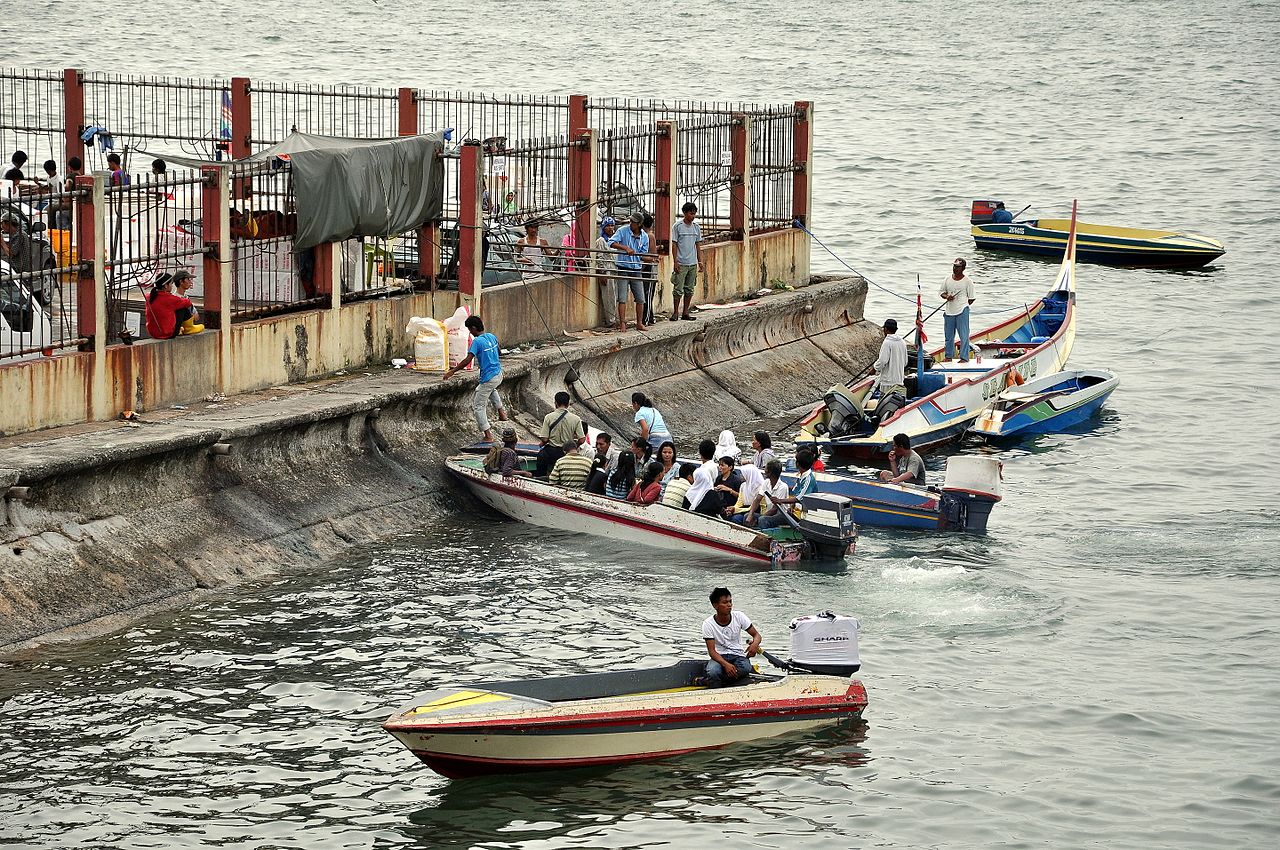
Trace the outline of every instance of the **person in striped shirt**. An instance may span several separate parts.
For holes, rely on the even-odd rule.
[[[592,460],[578,451],[578,443],[574,441],[568,441],[561,446],[565,454],[555,462],[548,479],[550,483],[573,489],[583,489],[592,470]]]

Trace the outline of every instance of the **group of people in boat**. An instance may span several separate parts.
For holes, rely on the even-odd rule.
[[[680,461],[669,426],[652,401],[642,392],[633,393],[631,401],[637,433],[626,446],[617,446],[612,435],[601,431],[591,442],[587,425],[571,408],[571,394],[562,390],[555,395],[553,410],[545,416],[537,434],[540,446],[532,472],[522,467],[514,428],[503,428],[500,445],[493,446],[485,460],[485,469],[506,478],[528,476],[561,486],[641,505],[661,504],[764,529],[787,525],[786,511],[815,489],[814,472],[824,469],[816,451],[801,449],[795,459],[798,476],[794,490],[783,480],[784,464],[775,455],[768,431],[756,431],[751,444],[752,454],[745,461],[733,431],[722,431],[717,440],[703,439],[698,443],[698,461]]]

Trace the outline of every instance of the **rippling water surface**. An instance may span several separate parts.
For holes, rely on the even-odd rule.
[[[985,538],[865,531],[858,556],[839,572],[762,572],[462,516],[425,524],[422,533],[95,640],[0,661],[0,841],[50,847],[589,847],[800,846],[999,846],[1272,847],[1280,834],[1280,650],[1277,552],[1277,388],[1269,342],[1279,321],[1272,250],[1277,238],[1280,16],[1274,3],[785,3],[754,10],[720,4],[651,2],[641,8],[656,31],[619,26],[599,4],[310,3],[114,4],[109,20],[61,0],[33,0],[0,23],[11,64],[464,89],[818,102],[814,230],[837,255],[891,290],[913,294],[917,273],[931,289],[956,255],[969,257],[983,311],[1030,301],[1049,286],[1053,265],[974,251],[966,230],[968,200],[988,196],[1056,215],[1078,197],[1085,220],[1194,230],[1224,238],[1230,252],[1213,267],[1185,273],[1080,267],[1080,326],[1072,364],[1115,369],[1123,381],[1104,416],[1082,431],[1036,438],[1003,452],[1008,492]],[[829,606],[863,618],[867,723],[851,729],[609,771],[451,783],[418,766],[377,724],[418,689],[515,672],[587,671],[696,654],[706,589],[725,582],[777,647],[790,617]],[[908,319],[910,308],[877,289],[866,313]],[[814,269],[836,271],[840,262],[815,246]]]

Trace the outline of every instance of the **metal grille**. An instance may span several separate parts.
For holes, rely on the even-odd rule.
[[[423,133],[452,131],[450,140],[458,145],[467,140],[476,140],[487,146],[512,145],[519,140],[541,139],[568,136],[568,98],[530,95],[497,95],[469,92],[428,91],[419,89],[415,96],[418,107],[418,130]]]
[[[755,116],[751,120],[750,160],[751,164],[750,189],[748,203],[752,231],[778,227],[790,227],[793,217],[793,182],[797,168],[794,155],[794,132],[797,113],[792,110]]]
[[[230,217],[232,272],[231,315],[233,321],[268,315],[307,305],[328,305],[331,298],[318,287],[312,252],[294,253],[293,239],[297,227],[296,210],[290,169],[285,165],[275,166],[246,165],[233,167],[231,178],[233,199]]]
[[[657,142],[660,131],[655,125],[620,127],[600,132],[597,139],[598,206],[602,216],[609,215],[622,222],[632,211],[652,215],[656,207]]]
[[[11,166],[11,156],[18,151],[26,152],[28,159],[21,167],[25,179],[37,179],[46,176],[40,164],[47,160],[54,160],[61,169],[64,150],[63,135],[63,82],[61,73],[13,69],[0,69],[0,152],[4,153],[0,165],[0,178]]]
[[[712,239],[725,237],[730,228],[730,191],[732,171],[731,144],[731,130],[734,119],[730,116],[705,117],[680,124],[677,135],[677,210],[685,201],[691,201],[698,206],[698,219],[705,236]]]
[[[252,119],[251,142],[257,149],[278,143],[293,131],[351,138],[389,138],[397,136],[397,90],[363,87],[308,85],[284,85],[254,80],[251,84]]]
[[[105,157],[113,151],[121,156],[124,169],[130,172],[148,169],[152,160],[169,151],[209,160],[215,159],[219,142],[230,137],[230,97],[228,81],[95,73],[83,75],[86,133],[97,131],[86,143],[85,171],[106,170]]]
[[[42,352],[74,347],[84,342],[77,331],[76,281],[79,267],[75,236],[77,193],[43,192],[28,195],[24,204],[0,204],[0,217],[13,216],[17,221],[15,235],[5,236],[5,246],[0,248],[0,359],[7,360],[38,356]]]
[[[146,300],[157,277],[184,269],[193,274],[192,289],[185,293],[175,289],[175,294],[184,294],[201,306],[203,287],[201,258],[204,252],[202,218],[202,181],[201,177],[143,174],[126,177],[121,173],[112,181],[128,181],[122,184],[114,182],[106,188],[104,213],[106,254],[107,340],[114,344],[126,330],[135,338],[145,335]]]

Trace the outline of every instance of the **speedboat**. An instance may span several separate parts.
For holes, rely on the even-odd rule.
[[[639,505],[522,476],[505,479],[499,474],[485,472],[482,458],[463,454],[446,459],[446,469],[482,502],[507,517],[541,526],[594,535],[691,554],[727,556],[764,565],[780,566],[807,559],[837,559],[853,552],[857,535],[851,502],[836,494],[812,494],[802,499],[803,515],[789,527],[765,530],[751,528],[716,517],[659,504]],[[534,458],[521,457],[524,471],[533,471]]]
[[[686,660],[665,667],[508,681],[495,681],[431,690],[385,721],[382,727],[436,772],[452,778],[547,769],[610,765],[662,758],[859,719],[868,702],[865,687],[851,675],[859,670],[856,618],[825,613],[791,621],[792,658],[784,662],[767,655],[770,661],[789,671],[783,675],[752,673],[743,684],[711,689],[697,683],[708,659]]]
[[[876,377],[871,375],[849,386],[837,385],[828,390],[820,404],[802,421],[793,442],[828,451],[835,462],[882,463],[892,448],[893,435],[905,432],[916,452],[925,454],[962,437],[976,418],[1008,387],[1060,370],[1066,363],[1074,341],[1076,322],[1075,213],[1073,204],[1071,236],[1055,280],[1048,294],[1007,321],[970,334],[974,350],[971,361],[943,360],[943,346],[925,354],[917,336],[917,357],[907,362],[914,370],[906,376],[907,397],[894,393],[879,399],[874,393]]]
[[[985,534],[991,510],[1003,499],[1000,461],[992,457],[953,456],[947,460],[945,478],[941,487],[881,482],[877,475],[860,475],[829,471],[814,473],[816,491],[845,497],[852,502],[855,521],[858,525],[936,531],[958,531],[977,534]],[[795,472],[784,472],[783,480],[793,487],[797,477]]]
[[[1084,263],[1129,267],[1181,269],[1201,267],[1223,255],[1226,249],[1220,240],[1200,235],[1161,230],[1077,223],[1077,259]],[[992,221],[995,201],[973,201],[971,212],[971,233],[977,247],[1057,258],[1062,257],[1068,238],[1071,220],[1039,218],[997,224]]]
[[[971,428],[972,433],[990,439],[997,439],[1058,431],[1087,420],[1099,410],[1118,385],[1119,380],[1113,373],[1103,370],[1071,370],[1054,373],[1002,391],[994,404],[980,415]]]

